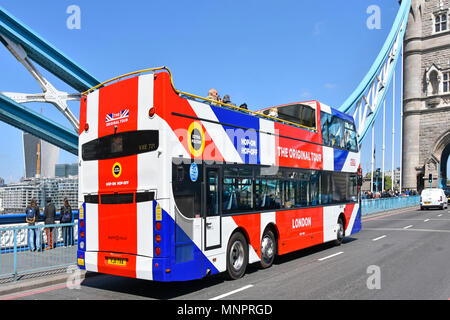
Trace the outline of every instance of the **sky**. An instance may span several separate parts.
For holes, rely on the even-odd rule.
[[[119,75],[142,69],[164,65],[171,69],[176,89],[205,97],[210,88],[215,87],[221,96],[228,94],[236,105],[246,102],[251,110],[299,101],[318,100],[337,109],[354,90],[369,70],[387,37],[399,8],[398,0],[348,0],[344,1],[326,0],[282,0],[278,1],[252,0],[139,1],[135,0],[124,1],[46,0],[37,1],[21,0],[2,0],[2,6],[99,80],[104,81]],[[7,182],[20,180],[24,173],[24,166],[21,131],[0,121],[0,176]],[[0,91],[35,93],[40,92],[40,87],[26,70],[4,47],[0,45]],[[401,68],[398,64],[397,72],[395,127],[397,132],[394,151],[395,167],[400,166],[400,126]],[[391,170],[392,140],[392,87],[387,94],[386,145],[386,170]],[[44,115],[70,128],[69,122],[50,104],[26,104],[35,111],[42,109]],[[376,168],[381,167],[382,125],[381,111],[376,126]],[[58,90],[74,93],[73,89],[43,69],[37,68]],[[362,166],[364,171],[370,170],[370,149],[371,139],[370,134],[363,143]],[[367,23],[373,14],[367,9],[374,4],[380,9],[380,28],[369,29]],[[79,29],[68,28],[67,22],[73,22],[72,11],[66,12],[72,4],[80,9]],[[60,150],[59,163],[77,163],[77,157]],[[69,106],[74,115],[79,116],[79,102],[70,102]]]

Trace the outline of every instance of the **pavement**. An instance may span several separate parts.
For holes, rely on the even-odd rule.
[[[342,246],[334,246],[328,243],[278,257],[271,268],[262,270],[251,264],[244,277],[234,281],[227,281],[223,275],[181,283],[161,283],[87,272],[81,272],[75,277],[73,273],[67,273],[36,279],[20,281],[0,286],[0,300],[11,299],[59,299],[63,296],[70,300],[84,299],[107,300],[164,299],[215,300],[234,299],[243,300],[340,299],[450,299],[450,271],[448,264],[450,253],[450,212],[446,210],[434,210],[420,211],[417,206],[363,217],[363,228],[361,232],[346,238]]]

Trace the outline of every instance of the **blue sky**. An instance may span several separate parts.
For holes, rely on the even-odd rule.
[[[247,103],[252,110],[292,102],[315,99],[338,108],[353,91],[368,71],[387,37],[399,7],[397,0],[351,0],[343,1],[325,0],[257,1],[253,0],[139,1],[127,1],[43,0],[39,1],[19,0],[2,0],[2,6],[101,81],[129,72],[155,66],[168,66],[173,73],[175,86],[181,90],[206,97],[209,88],[215,87],[221,96],[228,94],[236,104]],[[0,174],[7,182],[20,180],[24,172],[20,131],[0,121]],[[34,80],[4,47],[0,45],[0,91],[40,93],[40,88]],[[50,104],[28,104],[30,108],[39,111],[42,106],[44,115],[71,128],[69,122]],[[365,11],[375,3],[381,10],[381,29],[368,30],[366,22],[370,15]],[[78,5],[81,11],[81,29],[67,29],[66,22],[70,15],[66,11],[69,5]],[[387,120],[386,171],[391,169],[391,155],[392,115],[390,111]],[[377,167],[381,167],[381,112],[376,127]],[[397,69],[397,96],[396,132],[400,133],[400,64]],[[363,169],[370,169],[370,136],[363,144],[362,161]],[[42,69],[43,74],[61,91],[74,92],[71,88]],[[64,151],[60,151],[60,163],[75,163],[77,158]],[[399,150],[400,134],[395,141],[395,167],[399,166]],[[69,105],[75,115],[79,116],[79,104],[72,101]],[[392,108],[392,90],[387,94],[387,109]]]

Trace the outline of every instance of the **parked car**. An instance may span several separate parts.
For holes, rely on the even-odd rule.
[[[446,195],[443,189],[434,188],[432,189],[424,189],[421,194],[420,202],[420,206],[421,210],[430,208],[435,207],[440,208],[441,210],[445,208],[448,208],[448,200]]]

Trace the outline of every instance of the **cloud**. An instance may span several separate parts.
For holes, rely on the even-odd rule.
[[[301,89],[300,96],[302,98],[310,98],[311,96],[311,92],[307,89]]]

